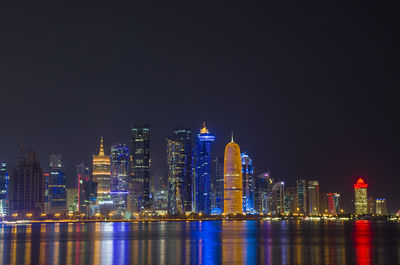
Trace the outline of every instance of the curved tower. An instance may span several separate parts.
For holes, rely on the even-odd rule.
[[[239,145],[234,142],[232,137],[231,142],[226,145],[224,159],[224,214],[243,214],[242,203],[242,176],[241,155]]]
[[[110,193],[110,179],[111,181],[110,172],[110,157],[106,155],[105,156],[103,145],[103,139],[101,136],[100,150],[98,155],[94,155],[93,158],[93,171],[92,173],[94,182],[97,182],[97,191],[98,197],[103,198]]]

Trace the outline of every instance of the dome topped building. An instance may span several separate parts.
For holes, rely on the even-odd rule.
[[[240,148],[238,144],[233,141],[233,134],[230,142],[226,145],[224,159],[224,214],[243,214],[242,195],[242,172],[241,157]]]

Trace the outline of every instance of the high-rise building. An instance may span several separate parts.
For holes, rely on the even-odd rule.
[[[111,146],[111,195],[113,202],[113,209],[119,213],[119,215],[124,215],[127,208],[128,191],[129,171],[129,163],[130,159],[128,147],[124,144],[116,144]]]
[[[223,174],[224,166],[224,162],[222,157],[216,156],[214,160],[213,159],[214,167],[214,174],[212,174],[212,186],[211,184],[212,190],[212,214],[221,214],[224,208],[224,203],[223,199],[224,193],[224,172]]]
[[[67,200],[67,206],[69,213],[73,213],[78,212],[78,188],[66,188]]]
[[[215,140],[215,136],[208,131],[208,130],[203,123],[203,127],[197,137],[196,145],[194,162],[195,174],[195,184],[194,203],[195,201],[194,209],[196,213],[211,214],[211,145]]]
[[[133,169],[131,182],[134,195],[132,196],[134,203],[133,209],[136,209],[140,212],[144,212],[150,210],[151,203],[150,196],[150,127],[147,123],[143,125],[133,125],[131,129],[131,137],[132,163]]]
[[[166,215],[168,212],[168,189],[164,187],[163,188],[159,188],[153,191],[153,208],[155,212],[159,215]]]
[[[296,201],[297,194],[296,187],[287,187],[285,191],[284,198],[284,210],[285,214],[292,214],[296,212],[297,204],[297,199]]]
[[[366,214],[367,214],[367,190],[368,184],[364,182],[365,181],[361,178],[358,178],[357,182],[354,184],[355,200],[355,213],[359,215]]]
[[[270,173],[271,172],[267,171],[261,174],[255,178],[255,185],[256,183],[255,192],[255,211],[256,211],[261,214],[265,214],[270,212],[271,211],[271,207],[270,207],[272,200],[272,187],[273,181],[271,177],[270,178]]]
[[[36,215],[41,214],[44,208],[45,181],[40,164],[36,159],[35,151],[29,151],[26,157],[22,153],[17,166],[13,168],[10,178],[10,190],[9,203],[10,215],[15,213],[21,215],[29,213]]]
[[[285,200],[284,202],[285,196],[285,192],[284,183],[285,182],[281,181],[273,184],[272,189],[271,203],[270,212],[274,214],[279,215],[283,214],[285,211]]]
[[[47,181],[48,197],[49,213],[63,213],[67,212],[66,195],[66,176],[63,164],[61,160],[61,154],[55,155],[57,154],[51,154],[49,160],[49,166],[50,168]]]
[[[320,204],[319,199],[320,201],[319,186],[319,182],[317,181],[308,181],[307,191],[308,195],[308,214],[311,215],[316,215],[320,214]]]
[[[326,194],[327,208],[327,213],[330,214],[335,215],[340,213],[340,203],[339,205],[340,194],[338,193],[328,193]]]
[[[243,189],[243,212],[246,213],[253,213],[255,207],[254,203],[255,197],[255,189],[254,170],[252,160],[247,153],[248,152],[243,152],[241,155],[242,168],[243,184],[242,183]]]
[[[109,201],[110,197],[110,179],[111,181],[110,174],[110,156],[105,155],[104,151],[103,142],[103,137],[101,137],[100,147],[99,154],[93,156],[93,169],[92,173],[93,181],[97,183],[97,196],[100,203],[103,201]]]
[[[376,199],[376,214],[381,215],[387,215],[387,203],[386,199],[378,199],[380,198]]]
[[[85,166],[84,162],[82,162],[76,166],[77,170],[78,187],[77,194],[78,198],[77,201],[78,203],[77,210],[81,213],[88,215],[90,214],[90,207],[94,206],[96,202],[97,198],[97,182],[92,181],[89,168]]]
[[[8,194],[9,176],[7,170],[7,166],[6,162],[2,161],[0,163],[0,217],[3,216],[7,215],[8,211]]]
[[[240,148],[238,144],[233,141],[233,135],[231,141],[226,145],[224,157],[224,214],[243,214],[243,209],[242,196],[243,190],[242,183],[243,185],[242,176],[241,161],[241,157]]]
[[[375,200],[371,195],[367,200],[367,214],[375,214],[376,210]]]
[[[183,177],[183,187],[182,193],[183,191],[184,208],[184,212],[192,212],[192,166],[193,168],[192,161],[193,156],[192,151],[191,130],[184,128],[175,128],[173,131],[174,138],[181,141],[183,145],[184,150],[183,154],[184,158],[183,173],[182,171]]]
[[[167,153],[168,175],[168,213],[171,215],[180,215],[184,214],[184,180],[183,175],[185,164],[185,151],[184,144],[178,139],[172,137],[167,139]]]
[[[307,212],[307,190],[306,181],[301,179],[299,180],[297,180],[297,207],[296,211],[301,214],[306,214]]]

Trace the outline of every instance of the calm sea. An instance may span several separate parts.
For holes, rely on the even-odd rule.
[[[303,222],[229,221],[204,221],[200,222],[150,222],[128,223],[57,223],[18,225],[8,225],[0,224],[0,264],[308,264],[400,264],[400,224],[396,223],[363,221],[347,222]]]

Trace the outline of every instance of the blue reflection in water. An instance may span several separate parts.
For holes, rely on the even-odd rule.
[[[333,222],[329,223],[244,221],[204,221],[202,222],[154,222],[124,223],[68,223],[55,224],[49,223],[26,225],[10,225],[0,224],[0,264],[165,264],[288,264],[332,264],[336,265],[357,264],[400,264],[400,226],[396,223],[384,223],[364,222],[348,223]]]

